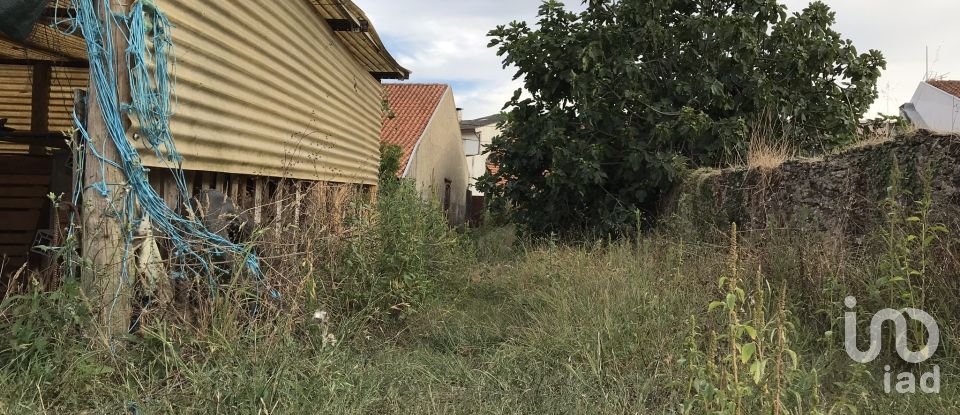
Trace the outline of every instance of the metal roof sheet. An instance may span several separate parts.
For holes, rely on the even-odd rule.
[[[399,65],[386,49],[373,26],[363,11],[351,0],[308,0],[320,16],[329,22],[338,21],[350,22],[357,30],[334,30],[337,39],[345,45],[350,53],[377,79],[409,79],[410,71]],[[70,12],[66,7],[70,4],[65,0],[50,0],[49,7],[51,11],[34,26],[33,32],[26,42],[19,42],[0,34],[0,59],[37,60],[56,62],[81,62],[86,60],[86,46],[84,40],[77,34],[68,35],[51,25],[53,14],[62,19],[67,18]],[[165,0],[161,0],[160,5],[162,9]]]

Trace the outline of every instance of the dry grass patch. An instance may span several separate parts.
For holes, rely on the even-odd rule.
[[[763,134],[754,134],[749,145],[746,165],[748,169],[771,170],[778,168],[786,161],[793,157],[795,154],[785,139],[771,139],[767,136]]]

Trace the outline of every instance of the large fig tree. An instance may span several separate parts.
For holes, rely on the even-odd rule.
[[[498,172],[485,176],[477,187],[510,207],[516,222],[535,232],[565,232],[573,230],[613,231],[636,222],[636,212],[649,212],[689,166],[718,166],[744,153],[753,127],[763,122],[799,151],[816,152],[852,141],[859,121],[877,96],[876,83],[886,62],[878,50],[859,55],[854,46],[832,28],[836,15],[820,1],[791,16],[777,0],[591,0],[584,11],[576,14],[553,0],[541,4],[537,26],[514,22],[491,31],[491,47],[498,47],[505,67],[515,67],[527,93],[517,92],[504,108],[508,114],[503,133],[488,149]]]

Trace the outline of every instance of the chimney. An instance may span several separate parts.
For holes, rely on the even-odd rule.
[[[463,121],[463,108],[456,108],[458,119],[459,123]]]

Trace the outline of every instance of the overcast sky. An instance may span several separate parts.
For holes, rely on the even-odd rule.
[[[413,72],[410,82],[438,82],[453,85],[458,106],[463,107],[465,118],[476,118],[496,113],[520,85],[512,79],[512,71],[504,70],[494,50],[486,48],[488,40],[486,33],[499,24],[505,24],[513,20],[533,20],[541,0],[356,0],[357,4],[367,13],[389,50],[401,64]],[[880,49],[884,54],[889,64],[879,85],[880,95],[871,112],[896,114],[900,105],[909,100],[925,73],[925,48],[929,47],[930,70],[937,76],[960,78],[960,24],[956,24],[960,11],[960,0],[825,0],[837,14],[836,29],[845,37],[853,40],[857,50]],[[780,0],[793,11],[801,10],[810,0]],[[580,0],[570,0],[566,4],[580,7]]]

